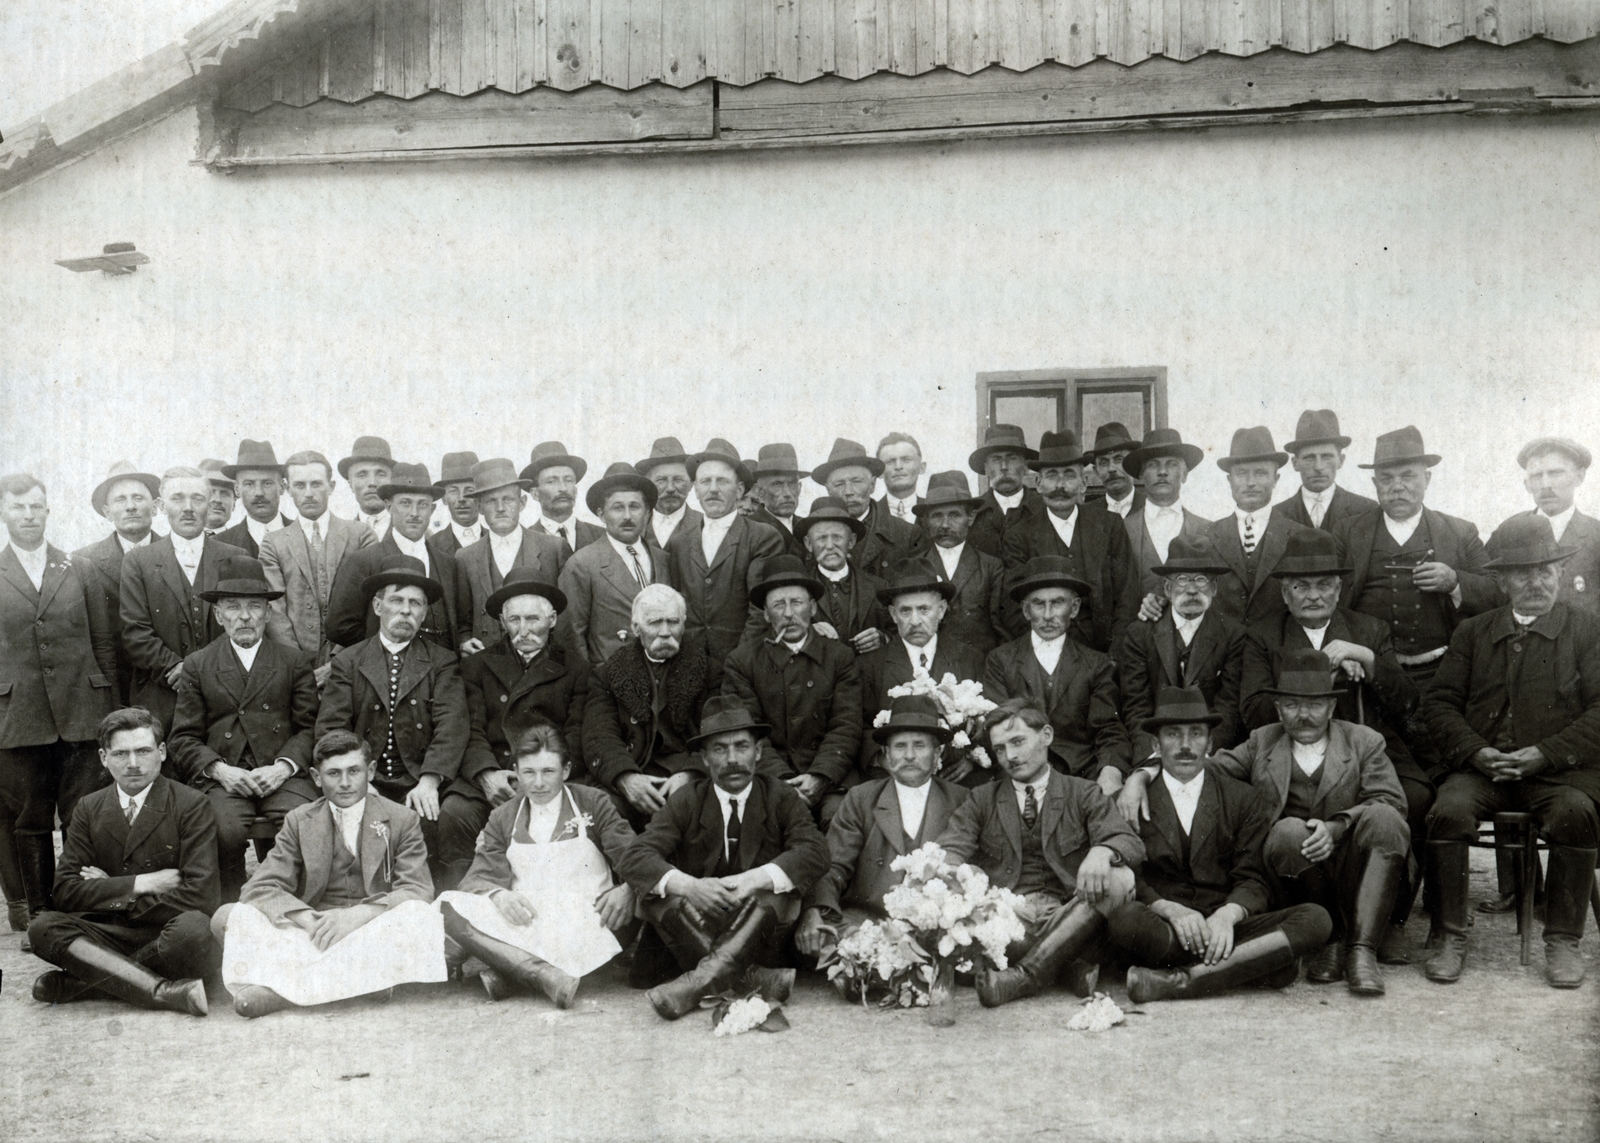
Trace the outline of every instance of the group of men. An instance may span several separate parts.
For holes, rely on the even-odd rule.
[[[99,993],[203,1015],[216,966],[242,1015],[463,974],[498,998],[522,986],[567,1005],[581,977],[630,947],[632,980],[669,1019],[730,986],[785,996],[794,973],[883,906],[895,857],[931,840],[1024,897],[1026,934],[1003,969],[981,968],[974,983],[984,1004],[1001,1004],[1065,980],[1084,991],[1104,964],[1125,962],[1134,999],[1204,995],[1242,982],[1343,981],[1358,995],[1383,993],[1381,964],[1411,961],[1404,925],[1420,886],[1431,922],[1424,972],[1439,983],[1460,978],[1468,949],[1468,845],[1497,811],[1531,813],[1548,850],[1544,933],[1548,982],[1576,988],[1600,834],[1600,525],[1574,507],[1591,454],[1564,437],[1534,440],[1518,456],[1535,503],[1480,542],[1475,525],[1425,506],[1434,455],[1413,426],[1377,438],[1370,500],[1336,484],[1349,443],[1331,410],[1311,410],[1281,451],[1266,426],[1240,429],[1221,458],[1236,511],[1211,522],[1185,508],[1182,490],[1204,455],[1175,430],[1101,426],[1090,451],[1069,431],[1044,433],[1035,450],[1015,426],[993,425],[968,463],[988,489],[975,497],[966,471],[928,476],[915,438],[891,432],[874,453],[844,438],[807,474],[791,444],[765,444],[750,461],[720,437],[695,454],[664,437],[638,463],[614,462],[584,493],[598,527],[573,515],[588,464],[557,441],[535,446],[528,465],[448,452],[439,479],[366,436],[340,462],[243,440],[235,460],[149,473],[118,463],[90,496],[114,533],[69,556],[46,543],[47,490],[30,475],[0,477],[0,628],[7,678],[0,680],[0,873],[13,927],[57,967],[34,990],[45,1001]],[[931,698],[904,691],[922,677],[976,682],[993,705],[975,752]],[[358,520],[329,514],[337,472],[360,504]],[[1301,487],[1274,504],[1281,469],[1293,464]],[[804,474],[827,492],[797,515]],[[59,816],[65,844],[58,868],[50,835]],[[541,516],[521,525],[531,491]]]

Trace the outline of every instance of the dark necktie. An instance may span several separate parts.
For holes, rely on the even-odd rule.
[[[927,671],[929,664],[928,657],[925,650],[919,650],[918,657],[919,665],[923,671]]]
[[[1038,817],[1038,803],[1036,798],[1034,786],[1030,784],[1025,789],[1025,799],[1022,813],[1025,823],[1030,830],[1034,827]]]
[[[730,800],[729,807],[729,815],[726,825],[726,844],[725,859],[730,867],[738,861],[742,832],[742,827],[739,811],[739,803],[735,800]]]

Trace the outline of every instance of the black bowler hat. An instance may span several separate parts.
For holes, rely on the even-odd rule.
[[[490,618],[497,619],[506,601],[517,596],[526,595],[538,595],[550,601],[558,614],[567,608],[567,598],[559,588],[540,577],[535,568],[520,566],[512,569],[505,578],[503,585],[488,596],[485,601],[485,612]]]
[[[602,513],[606,499],[614,490],[635,490],[643,496],[647,513],[655,507],[659,491],[654,483],[639,473],[630,463],[618,461],[609,466],[601,479],[593,484],[586,492],[585,500],[590,511],[598,516]]]
[[[793,527],[796,538],[803,540],[812,525],[819,523],[832,521],[846,524],[858,540],[866,534],[866,524],[850,514],[842,501],[836,498],[824,496],[813,500],[809,508],[809,515],[795,518]]]
[[[1350,575],[1354,569],[1343,565],[1338,555],[1338,546],[1332,535],[1319,529],[1299,529],[1288,537],[1283,555],[1271,574],[1275,578],[1291,578]]]
[[[803,586],[814,600],[821,598],[824,590],[821,582],[808,572],[803,561],[797,556],[786,554],[767,558],[755,569],[759,580],[750,590],[748,596],[751,605],[764,610],[768,593],[780,587],[793,586]]]
[[[689,738],[686,743],[692,748],[717,735],[740,730],[749,730],[758,740],[770,733],[770,726],[756,721],[739,698],[719,695],[708,698],[703,707],[699,733]]]
[[[1039,449],[1035,458],[1027,461],[1027,466],[1034,471],[1040,471],[1046,468],[1085,464],[1093,459],[1093,454],[1086,454],[1082,451],[1076,434],[1069,429],[1056,432],[1046,432],[1041,436]]]
[[[1333,671],[1329,657],[1323,651],[1310,648],[1302,648],[1286,652],[1280,664],[1276,686],[1263,689],[1266,694],[1290,697],[1322,698],[1335,697],[1347,693],[1345,689],[1333,687],[1331,682]]]
[[[874,741],[885,746],[894,734],[906,731],[918,731],[932,735],[942,743],[948,743],[953,738],[953,732],[942,717],[936,700],[929,695],[904,695],[894,699],[890,708],[890,718],[885,724],[872,728],[871,735]]]
[[[429,577],[421,561],[412,556],[396,553],[388,556],[380,566],[379,570],[363,579],[361,591],[364,597],[370,599],[385,586],[407,586],[423,589],[430,604],[437,602],[442,597],[443,589],[439,581]]]
[[[263,566],[259,560],[248,556],[234,556],[225,558],[219,562],[217,583],[213,589],[199,593],[202,599],[209,603],[216,603],[225,598],[259,598],[270,600],[281,598],[286,592],[274,589],[264,575]]]
[[[986,430],[982,445],[969,455],[969,468],[976,473],[984,474],[986,459],[994,453],[1003,451],[1017,452],[1027,461],[1037,457],[1037,451],[1027,448],[1024,432],[1019,426],[1008,424],[994,424]]]
[[[425,464],[395,463],[391,469],[390,480],[378,488],[379,499],[387,500],[397,495],[408,493],[428,496],[437,500],[443,493],[431,480]]]
[[[892,605],[895,599],[902,595],[923,592],[935,592],[948,602],[955,596],[955,589],[946,577],[935,571],[922,561],[914,559],[903,559],[896,562],[891,570],[890,580],[887,586],[876,593],[878,601],[886,606]]]
[[[1150,460],[1162,457],[1175,457],[1183,460],[1191,471],[1203,461],[1203,451],[1192,444],[1184,443],[1178,430],[1170,428],[1157,428],[1148,433],[1141,444],[1124,458],[1123,469],[1131,476],[1140,477],[1145,464]]]
[[[1066,558],[1054,556],[1038,556],[1032,558],[1024,565],[1022,578],[1010,591],[1010,597],[1015,601],[1021,601],[1034,590],[1054,586],[1065,587],[1074,592],[1082,599],[1087,599],[1092,591],[1091,585],[1074,575],[1074,565]]]
[[[1202,691],[1197,687],[1178,687],[1164,686],[1159,689],[1157,705],[1154,715],[1141,721],[1140,730],[1152,733],[1164,726],[1183,724],[1203,724],[1214,727],[1222,722],[1221,716],[1211,712]]]
[[[1578,549],[1560,546],[1555,539],[1549,518],[1536,512],[1513,517],[1502,525],[1491,538],[1494,543],[1488,554],[1492,557],[1484,566],[1485,570],[1540,566],[1565,560],[1577,554]]]
[[[1151,567],[1151,571],[1158,576],[1181,574],[1202,574],[1219,577],[1232,569],[1216,554],[1215,548],[1206,537],[1192,538],[1181,534],[1170,541],[1166,563]]]

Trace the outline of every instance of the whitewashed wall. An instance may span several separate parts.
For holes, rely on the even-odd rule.
[[[1525,504],[1513,458],[1519,442],[1541,432],[1567,432],[1600,447],[1600,234],[1594,204],[1600,173],[1598,120],[1428,118],[1369,124],[672,158],[358,166],[213,175],[191,164],[197,121],[187,110],[0,200],[0,470],[32,469],[51,484],[56,542],[73,546],[104,532],[86,496],[113,458],[155,467],[232,454],[241,434],[342,457],[356,433],[377,432],[436,473],[441,452],[466,447],[523,461],[532,442],[556,436],[591,458],[591,479],[612,459],[642,457],[655,435],[727,436],[749,455],[765,440],[793,440],[806,464],[820,462],[836,434],[871,443],[891,428],[917,432],[933,469],[962,465],[973,443],[976,372],[1058,366],[1168,366],[1171,422],[1214,455],[1239,425],[1267,423],[1282,443],[1304,406],[1335,406],[1355,440],[1344,482],[1363,490],[1374,435],[1413,421],[1444,456],[1430,501],[1489,526]],[[130,278],[69,274],[52,262],[130,240],[154,260]],[[1191,479],[1190,506],[1217,516],[1229,508],[1222,472],[1207,463]]]

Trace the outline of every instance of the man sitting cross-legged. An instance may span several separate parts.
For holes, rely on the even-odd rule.
[[[1299,959],[1324,947],[1332,922],[1320,904],[1302,904],[1283,911],[1267,912],[1269,892],[1261,851],[1271,823],[1271,808],[1250,785],[1208,770],[1209,741],[1220,716],[1210,712],[1201,689],[1168,687],[1161,690],[1154,716],[1143,720],[1142,729],[1156,738],[1163,774],[1150,788],[1150,817],[1139,824],[1147,855],[1136,881],[1136,897],[1108,917],[1112,941],[1132,963],[1127,976],[1128,995],[1133,1002],[1204,997],[1259,978],[1272,987],[1287,987],[1295,978]]]
[[[558,1008],[570,1008],[581,978],[613,959],[622,949],[615,935],[633,920],[635,900],[631,886],[615,883],[611,872],[637,837],[604,790],[568,784],[572,766],[564,736],[549,720],[535,716],[515,741],[517,794],[491,813],[460,891],[446,892],[438,899],[447,935],[473,957],[461,968],[464,978],[476,973],[491,999],[503,1000],[515,986],[544,993]]]
[[[375,766],[365,742],[347,730],[325,734],[314,748],[312,776],[324,797],[290,811],[268,857],[244,887],[239,904],[220,908],[210,922],[213,935],[224,948],[224,979],[239,1015],[252,1018],[292,1006],[309,1006],[376,992],[407,982],[441,982],[447,979],[440,914],[427,905],[434,896],[418,814],[368,789]]]

